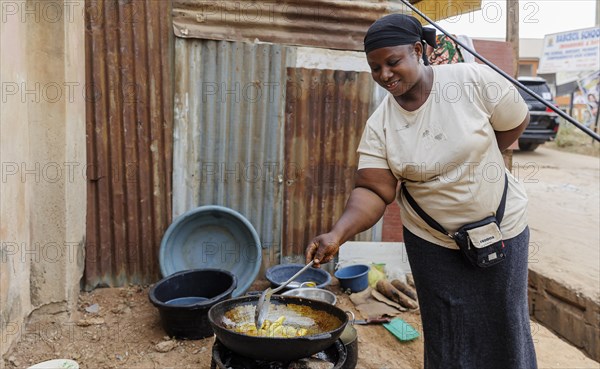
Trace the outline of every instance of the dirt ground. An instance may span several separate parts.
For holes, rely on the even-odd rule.
[[[211,350],[214,341],[213,337],[200,340],[170,340],[161,327],[158,312],[148,300],[148,288],[129,287],[100,289],[80,295],[78,309],[70,318],[63,315],[33,317],[20,343],[5,357],[6,368],[24,368],[39,362],[56,358],[68,358],[77,361],[82,368],[210,368]],[[402,344],[381,326],[357,326],[360,347],[359,368],[422,368],[422,341],[418,339],[412,342]],[[355,310],[347,295],[343,294],[335,285],[331,289],[338,297],[337,306],[345,310]],[[419,322],[418,313],[406,313],[403,317],[409,322]],[[95,304],[99,306],[99,313],[88,313],[85,309]]]
[[[550,148],[561,151],[586,155],[598,158],[600,157],[600,146],[598,142],[596,142],[589,136],[570,124],[563,122],[559,128],[558,134],[555,141],[546,143],[541,147],[546,148]]]
[[[158,312],[148,301],[148,287],[131,286],[126,288],[114,288],[100,289],[80,295],[77,311],[68,316],[64,313],[49,315],[34,314],[22,334],[22,338],[3,358],[0,367],[25,368],[38,362],[58,358],[68,358],[77,361],[81,368],[126,368],[130,369],[165,368],[209,368],[213,338],[191,341],[170,340],[161,328]],[[600,235],[597,225],[599,214],[598,200],[599,163],[597,157],[569,154],[565,155],[544,146],[532,153],[515,153],[514,159],[518,177],[523,180],[530,198],[530,224],[532,231],[532,240],[541,246],[530,261],[530,267],[558,273],[558,280],[586,294],[597,293],[599,280],[598,242]],[[358,369],[410,369],[423,367],[423,338],[403,344],[381,326],[357,326],[359,337],[359,356]],[[537,353],[539,368],[600,369],[600,363],[595,362],[536,322],[532,322],[532,331]],[[337,294],[339,308],[356,312],[348,297],[334,285],[327,288]],[[400,316],[420,331],[419,312],[407,312]],[[98,313],[90,313],[85,310],[95,304],[99,306]],[[265,284],[255,283],[254,288],[261,289]],[[576,232],[583,226],[587,232]]]
[[[127,288],[107,288],[81,294],[76,312],[69,317],[63,314],[32,317],[21,340],[5,357],[4,363],[7,368],[25,368],[39,362],[56,358],[68,358],[77,361],[82,369],[111,368],[146,369],[181,368],[210,368],[211,350],[214,341],[214,337],[190,341],[169,339],[161,328],[158,312],[148,301],[148,288],[131,286]],[[359,358],[357,369],[415,369],[423,367],[423,338],[405,343],[399,341],[380,325],[356,326],[359,337]],[[585,357],[581,352],[562,341],[540,325],[533,323],[533,330],[540,368],[600,368],[600,364]],[[348,296],[340,292],[338,286],[329,286],[338,298],[338,307],[356,312]],[[400,316],[419,330],[419,312],[407,312]],[[88,313],[86,309],[98,303],[99,309],[97,313]]]

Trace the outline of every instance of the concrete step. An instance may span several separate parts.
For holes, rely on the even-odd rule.
[[[597,157],[574,154],[541,147],[534,152],[513,152],[513,175],[522,182],[529,197],[528,220],[531,232],[529,259],[529,299],[531,316],[594,359],[600,362],[600,229],[598,225],[600,221],[600,162]]]
[[[544,275],[530,268],[529,273],[529,300],[530,316],[562,337],[575,347],[580,349],[596,361],[600,361],[600,304],[595,300],[553,279],[548,274]]]

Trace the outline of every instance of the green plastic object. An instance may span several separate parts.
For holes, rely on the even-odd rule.
[[[393,334],[397,338],[401,341],[410,341],[415,339],[419,337],[419,332],[410,325],[400,318],[394,318],[388,323],[383,324],[385,328]]]

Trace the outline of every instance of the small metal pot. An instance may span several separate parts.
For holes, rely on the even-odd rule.
[[[335,306],[337,300],[335,294],[327,290],[322,289],[318,288],[307,288],[301,287],[284,292],[282,295],[287,296],[294,296],[323,301],[328,303]]]
[[[355,317],[353,313],[347,310],[346,313],[351,316],[351,318],[341,334],[340,339],[346,348],[346,360],[341,369],[353,369],[356,367],[358,360],[358,334],[353,324]]]

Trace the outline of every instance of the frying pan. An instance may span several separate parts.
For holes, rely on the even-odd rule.
[[[223,301],[214,305],[208,312],[209,321],[217,338],[221,343],[232,351],[249,358],[267,361],[278,361],[287,362],[302,358],[308,357],[329,347],[339,338],[348,321],[348,316],[344,311],[334,306],[322,301],[306,299],[300,297],[275,295],[271,299],[271,305],[267,319],[274,321],[281,315],[286,316],[285,325],[309,328],[309,334],[305,336],[285,338],[251,336],[235,332],[233,328],[237,325],[247,323],[254,323],[254,312],[259,296],[247,296]]]

